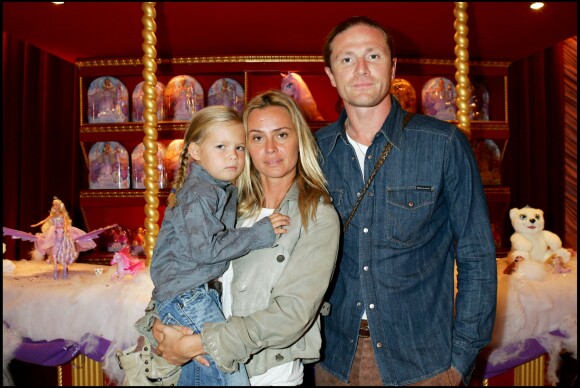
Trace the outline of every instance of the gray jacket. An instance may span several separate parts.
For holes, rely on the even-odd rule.
[[[298,203],[298,191],[294,183],[280,206],[280,212],[292,217],[288,233],[280,236],[274,247],[253,251],[232,262],[234,275],[232,286],[232,316],[226,322],[205,324],[202,333],[203,346],[223,371],[230,372],[237,370],[238,362],[245,363],[249,376],[256,376],[273,367],[301,358],[305,363],[318,361],[320,355],[321,341],[319,312],[334,269],[338,251],[340,232],[339,218],[332,204],[319,203],[316,214],[316,220],[310,220],[307,231],[301,224]]]

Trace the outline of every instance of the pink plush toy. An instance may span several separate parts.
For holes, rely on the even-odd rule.
[[[307,121],[324,121],[324,118],[318,110],[317,105],[308,87],[302,77],[296,73],[289,72],[288,74],[281,73],[282,78],[281,85],[281,91],[285,94],[293,98],[298,104],[302,110]]]
[[[109,265],[113,265],[117,264],[117,270],[113,273],[112,278],[120,279],[127,275],[135,275],[139,271],[145,269],[145,261],[135,257],[130,254],[130,249],[128,246],[115,253]]]

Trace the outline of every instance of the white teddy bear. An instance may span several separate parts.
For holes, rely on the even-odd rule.
[[[562,248],[562,240],[554,233],[544,229],[544,214],[542,210],[533,208],[527,206],[521,209],[515,208],[511,209],[509,213],[512,224],[515,231],[510,238],[511,244],[511,250],[508,255],[508,263],[512,263],[524,260],[533,260],[542,263],[544,263],[554,255],[561,257],[563,263],[567,263],[570,260],[571,254],[569,250]]]

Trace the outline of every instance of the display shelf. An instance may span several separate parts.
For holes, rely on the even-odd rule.
[[[232,78],[244,87],[244,103],[266,89],[281,89],[282,74],[293,72],[300,74],[308,86],[325,121],[309,122],[312,131],[316,131],[336,120],[340,111],[340,101],[335,88],[331,85],[325,72],[323,58],[319,56],[291,55],[252,55],[244,56],[157,58],[156,80],[166,85],[176,75],[188,75],[194,77],[201,85],[204,91],[204,106],[207,106],[208,91],[213,82],[221,78]],[[102,141],[118,141],[130,153],[145,137],[142,122],[134,122],[103,124],[88,123],[87,112],[87,94],[90,83],[99,77],[110,76],[119,79],[128,89],[130,98],[136,85],[143,80],[141,59],[90,59],[77,62],[79,103],[79,131],[81,147],[85,161],[85,173],[88,178],[88,152],[94,143]],[[135,189],[117,190],[88,190],[88,179],[84,179],[80,199],[83,216],[89,229],[115,223],[132,228],[142,225],[145,218],[144,208],[145,204],[144,190]],[[490,95],[490,121],[470,121],[471,139],[492,139],[498,144],[502,158],[509,138],[509,128],[507,110],[507,62],[478,61],[470,63],[469,78],[485,83]],[[421,90],[425,82],[431,78],[441,76],[454,81],[456,71],[453,60],[398,58],[396,78],[405,78],[414,86],[417,96],[417,112],[421,112]],[[509,203],[509,188],[486,186],[485,191],[494,225],[503,225],[505,210]],[[182,139],[187,126],[187,121],[162,121],[157,124],[157,141],[167,146],[173,139]],[[162,220],[168,189],[160,189],[159,224]],[[129,97],[130,113],[132,101]]]
[[[117,224],[133,229],[143,225],[145,217],[144,208],[146,204],[144,196],[145,190],[133,189],[122,189],[120,190],[81,190],[80,195],[80,204],[83,217],[88,230],[91,230],[108,225]],[[159,219],[162,220],[169,189],[160,189],[158,194],[159,202]]]

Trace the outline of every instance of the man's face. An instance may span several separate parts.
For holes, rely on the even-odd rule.
[[[337,35],[332,42],[331,68],[324,67],[332,85],[337,88],[338,93],[346,105],[357,107],[373,107],[384,101],[389,94],[390,85],[395,76],[396,60],[392,60],[391,54],[382,31],[365,25],[356,25]]]

